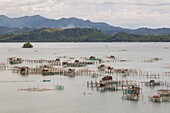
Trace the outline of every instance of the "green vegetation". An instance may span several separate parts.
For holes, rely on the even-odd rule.
[[[170,42],[170,35],[135,35],[121,32],[114,35],[110,35],[106,34],[99,30],[92,28],[74,28],[66,29],[48,28],[44,28],[40,29],[37,29],[26,33],[16,34],[12,34],[8,35],[6,34],[0,35],[0,42],[26,42],[24,41],[31,42],[29,41],[34,42]]]
[[[111,41],[116,42],[170,42],[170,34],[168,35],[136,35],[125,33],[117,33]]]
[[[41,29],[37,29],[33,31],[26,33],[15,35],[5,36],[7,37],[3,36],[0,39],[0,41],[9,42],[23,42],[27,41],[36,42],[100,42],[105,41],[112,36],[103,33],[99,30],[91,28],[81,28],[63,29],[47,28],[43,28]]]
[[[34,46],[29,42],[28,42],[24,44],[23,47],[24,48],[32,48]]]

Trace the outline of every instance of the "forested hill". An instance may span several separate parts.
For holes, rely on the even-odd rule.
[[[170,35],[138,35],[130,34],[121,32],[116,34],[115,33],[114,37],[112,37],[110,41],[113,42],[170,42]]]
[[[99,30],[91,28],[72,28],[66,29],[48,28],[40,28],[42,29],[38,29],[28,32],[27,32],[16,34],[1,34],[0,37],[0,42],[28,42],[26,41],[33,42],[170,42],[170,35],[137,35],[125,33],[121,32],[114,35],[115,36],[106,34]]]
[[[27,33],[20,34],[6,35],[0,35],[0,41],[3,42],[23,42],[27,41],[36,42],[100,42],[107,41],[112,38],[111,37],[110,35],[105,34],[99,30],[91,28],[74,28],[66,29],[48,28],[41,28],[43,29],[38,29],[31,31]]]

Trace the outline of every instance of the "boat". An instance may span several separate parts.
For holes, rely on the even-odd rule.
[[[43,82],[50,82],[52,81],[48,79],[44,79],[44,80],[41,81]]]

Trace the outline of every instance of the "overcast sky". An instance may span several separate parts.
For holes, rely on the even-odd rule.
[[[9,17],[18,17],[27,15],[29,16],[37,14],[49,18],[58,19],[64,17],[77,17],[82,19],[87,20],[87,19],[95,22],[107,22],[107,23],[112,25],[117,26],[128,28],[132,28],[147,27],[153,28],[164,27],[170,27],[170,0],[0,0],[0,15],[5,15]]]

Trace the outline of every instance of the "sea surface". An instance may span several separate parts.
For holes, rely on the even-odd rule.
[[[158,89],[165,88],[170,88],[170,87],[148,87],[142,86],[142,92],[143,98],[138,101],[130,101],[122,99],[123,91],[114,91],[102,92],[98,91],[94,88],[88,88],[86,84],[87,81],[96,80],[100,80],[102,77],[93,78],[89,76],[80,76],[72,77],[56,75],[57,76],[46,76],[38,75],[21,76],[21,75],[12,73],[10,70],[4,70],[0,72],[0,113],[170,113],[170,103],[154,103],[148,100],[148,96],[155,94]],[[151,73],[160,73],[160,78],[155,80],[158,80],[170,82],[170,76],[166,76],[162,73],[166,72],[170,72],[170,68],[162,68],[165,66],[170,66],[170,43],[127,43],[122,43],[33,43],[34,48],[27,49],[22,47],[23,43],[0,43],[0,62],[2,63],[7,62],[7,58],[12,57],[19,57],[25,59],[54,59],[65,56],[66,59],[72,57],[76,59],[93,56],[104,59],[109,56],[113,55],[118,58],[128,60],[128,62],[119,62],[105,63],[116,68],[131,68]],[[64,85],[64,90],[60,90],[41,92],[37,92],[19,91],[18,89],[22,88],[31,87],[53,87],[54,84],[59,84]],[[150,81],[146,77],[138,76],[121,77],[114,75],[112,78],[122,80],[135,80],[140,82],[145,81]],[[159,58],[162,60],[150,63],[143,62],[145,59]],[[33,67],[37,66],[34,64],[21,64],[17,66],[26,66],[28,65]],[[40,81],[44,79],[49,79],[52,81],[49,83],[44,83]],[[85,67],[91,69],[96,69],[97,65]]]

